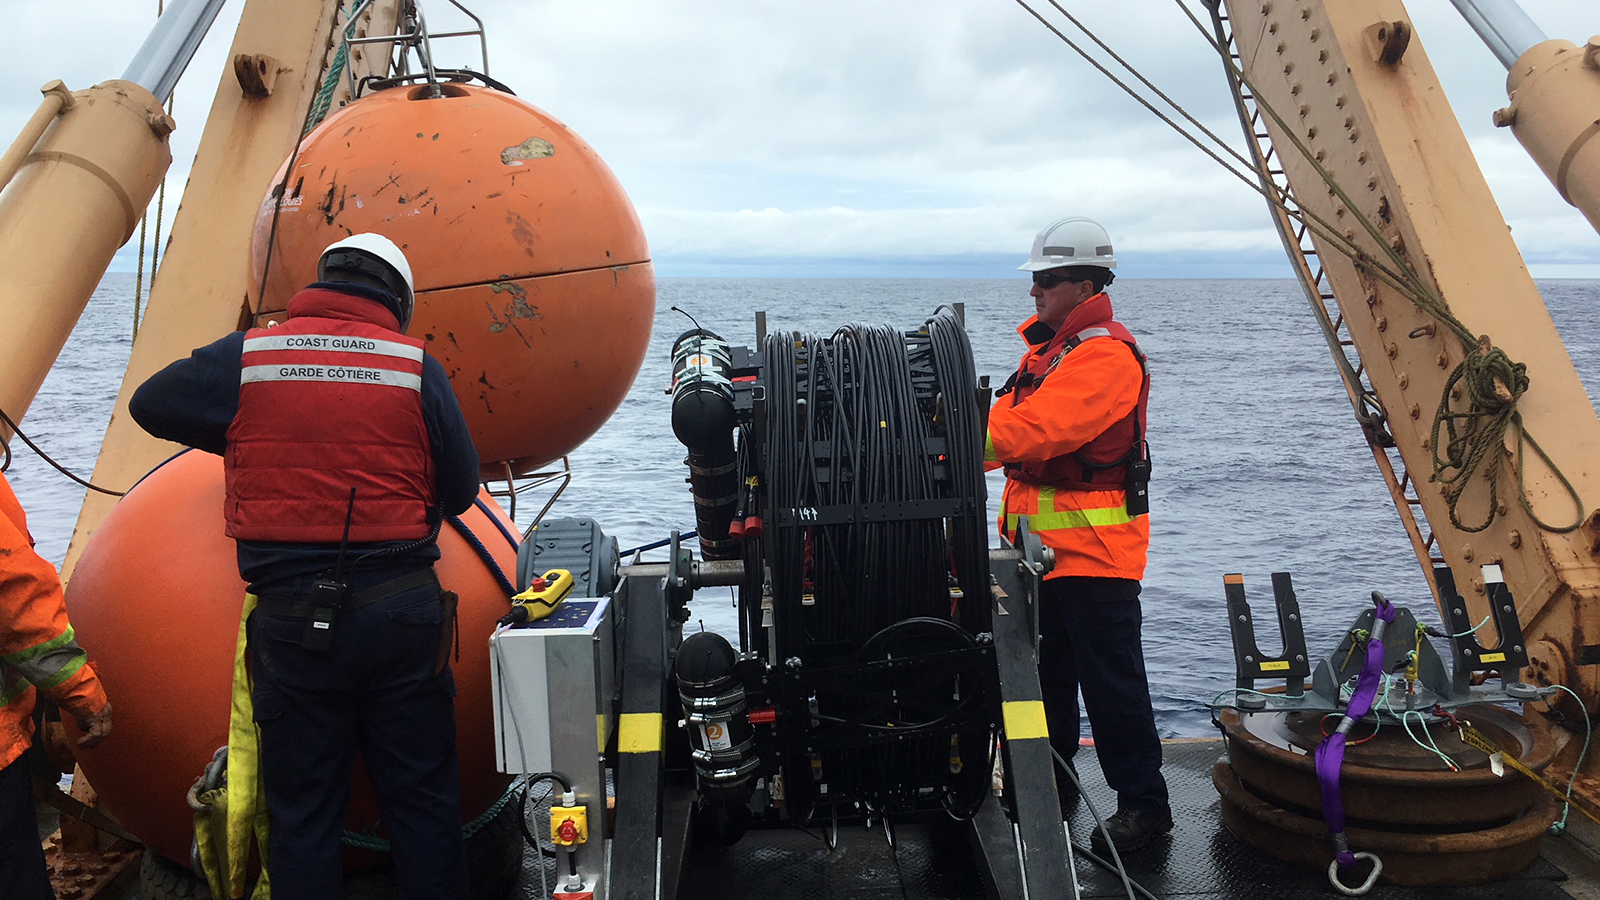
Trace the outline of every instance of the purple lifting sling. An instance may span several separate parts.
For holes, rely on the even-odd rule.
[[[1324,816],[1332,837],[1336,853],[1334,865],[1330,867],[1329,877],[1340,890],[1348,894],[1365,893],[1376,879],[1380,867],[1375,856],[1364,853],[1359,855],[1371,858],[1376,868],[1360,889],[1347,888],[1338,882],[1334,870],[1354,866],[1358,856],[1350,851],[1345,832],[1345,821],[1340,784],[1340,773],[1345,753],[1348,731],[1372,710],[1384,667],[1385,654],[1382,637],[1387,625],[1395,620],[1395,608],[1379,592],[1373,591],[1373,598],[1376,608],[1371,634],[1367,643],[1365,659],[1344,717],[1335,731],[1321,742],[1314,751],[1315,766],[1323,803]]]

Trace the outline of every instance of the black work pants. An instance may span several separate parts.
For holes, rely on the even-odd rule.
[[[1079,690],[1091,724],[1099,761],[1109,786],[1117,792],[1119,808],[1159,811],[1169,809],[1167,786],[1160,772],[1162,758],[1146,676],[1140,634],[1142,620],[1138,580],[1070,576],[1043,581],[1040,614],[1041,642],[1039,672],[1051,744],[1069,762],[1077,751],[1080,732]]]
[[[256,613],[250,618],[250,639],[255,715],[261,731],[264,785],[270,820],[270,873],[274,895],[297,900],[338,900],[342,895],[341,835],[345,827],[353,760],[359,750],[378,799],[394,858],[401,897],[407,900],[461,900],[467,894],[453,697],[455,684],[448,666],[435,673],[444,614],[435,585],[409,591],[338,615],[331,650],[318,652],[299,647],[305,619]]]
[[[46,864],[39,835],[27,757],[25,755],[0,770],[0,898],[7,900],[56,900],[46,873]]]

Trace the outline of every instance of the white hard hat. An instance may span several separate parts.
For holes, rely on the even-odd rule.
[[[1019,270],[1033,272],[1069,266],[1095,266],[1111,269],[1117,267],[1110,238],[1106,230],[1095,221],[1083,217],[1061,218],[1042,229],[1035,238],[1028,261],[1018,267]]]
[[[405,254],[388,238],[376,233],[361,233],[347,237],[328,246],[319,258],[317,276],[319,280],[325,280],[328,269],[347,269],[364,272],[383,281],[399,301],[400,330],[404,332],[409,325],[414,304],[414,285],[412,271]]]

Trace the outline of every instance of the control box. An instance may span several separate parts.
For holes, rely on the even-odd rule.
[[[497,768],[505,774],[520,774],[559,771],[577,780],[591,780],[612,728],[612,700],[615,688],[613,625],[609,598],[568,598],[546,617],[498,631],[490,641]],[[603,777],[599,797],[604,800]]]
[[[494,724],[496,728],[496,760],[499,771],[510,774],[559,772],[572,783],[572,806],[583,811],[588,839],[563,848],[559,854],[571,853],[585,887],[568,895],[577,898],[604,896],[607,786],[603,752],[615,726],[612,701],[616,686],[614,630],[610,598],[575,598],[568,596],[544,618],[501,629],[490,640]]]

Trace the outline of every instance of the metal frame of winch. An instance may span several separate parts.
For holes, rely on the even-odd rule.
[[[740,561],[698,561],[673,537],[669,563],[624,565],[617,590],[621,640],[631,648],[618,657],[620,710],[618,733],[613,741],[616,814],[606,877],[611,900],[654,900],[677,897],[692,843],[691,819],[697,794],[692,774],[687,771],[688,743],[676,721],[683,714],[670,678],[683,619],[676,614],[699,588],[736,584],[745,577]],[[1038,538],[1025,534],[1017,546],[991,550],[995,653],[1005,713],[1005,805],[991,796],[971,819],[969,837],[987,866],[980,873],[991,898],[1078,898],[1072,846],[1063,827],[1054,785],[1054,766],[1047,734],[1021,730],[1028,711],[1042,706],[1036,654],[1038,588],[1049,564]],[[744,839],[760,841],[758,829]]]
[[[866,825],[895,846],[895,821],[920,822],[932,813],[963,818],[986,891],[993,897],[1077,898],[1073,849],[1063,824],[1038,672],[1040,583],[1052,564],[1051,554],[1023,523],[1015,546],[985,549],[981,497],[790,508],[770,493],[760,502],[775,528],[759,541],[774,542],[795,529],[796,515],[815,523],[928,520],[965,516],[969,499],[980,526],[971,536],[989,572],[968,587],[988,600],[980,632],[962,649],[899,646],[886,659],[801,658],[805,644],[775,643],[770,626],[755,623],[763,638],[727,655],[711,675],[684,675],[682,661],[719,642],[713,634],[683,635],[696,590],[723,586],[743,588],[740,603],[753,615],[775,591],[777,563],[755,543],[730,558],[698,559],[674,531],[663,564],[621,559],[593,519],[547,519],[524,541],[518,563],[518,603],[536,604],[546,585],[575,585],[528,621],[503,623],[492,640],[500,770],[565,782],[587,828],[587,841],[568,847],[561,878],[573,886],[560,896],[652,900],[679,896],[698,826],[742,809],[753,818],[712,840],[760,842],[762,832],[813,824],[835,839],[845,824]],[[847,766],[832,748],[862,745],[863,737],[818,731],[819,699],[861,691],[860,679],[920,678],[928,665],[978,675],[973,709],[991,749],[997,737],[1005,788],[1001,797],[990,796],[990,766],[968,758],[965,768],[982,779],[978,802],[960,812],[932,808],[923,800],[874,807],[871,782],[863,796],[848,786],[873,773],[831,771],[838,796],[810,784],[820,765]],[[761,351],[701,345],[682,353],[707,371],[674,372],[674,380],[700,378],[749,420],[754,448],[767,448],[770,369]],[[708,508],[701,494],[721,500],[723,467],[680,433],[687,445],[698,516]],[[952,710],[933,732],[910,724],[898,735],[880,729],[874,746],[933,736],[952,740],[968,725]],[[883,790],[926,787],[910,772],[885,772]],[[807,434],[794,451],[804,458],[821,438]],[[763,317],[758,317],[758,343],[783,347],[786,337],[767,342]],[[725,540],[706,541],[701,521],[701,544],[730,554]],[[987,409],[987,388],[974,384],[978,408]],[[613,788],[614,816],[604,814],[608,780]],[[930,452],[956,454],[951,444],[939,443]],[[713,745],[707,723],[728,739]]]
[[[606,560],[608,541],[591,520],[551,519],[523,547],[519,579],[548,566],[569,566],[578,584],[564,601],[577,615],[536,621],[498,631],[494,637],[495,711],[500,769],[516,774],[555,773],[571,792],[570,808],[586,810],[584,840],[564,849],[568,860],[557,869],[564,883],[570,864],[574,886],[555,896],[647,900],[678,897],[692,845],[697,789],[674,676],[674,661],[696,589],[742,584],[748,574],[743,560],[696,560],[674,531],[665,563]],[[989,796],[969,821],[968,839],[985,865],[979,874],[992,898],[1077,898],[1079,889],[1054,787],[1055,770],[1049,739],[1042,727],[1042,694],[1037,671],[1039,585],[1050,564],[1046,549],[1024,527],[1017,546],[990,550],[993,645],[1003,711],[1005,802]],[[614,798],[614,816],[605,814],[608,772]],[[595,753],[597,711],[600,753]],[[758,828],[744,840],[760,841]],[[582,701],[593,696],[597,710]]]

